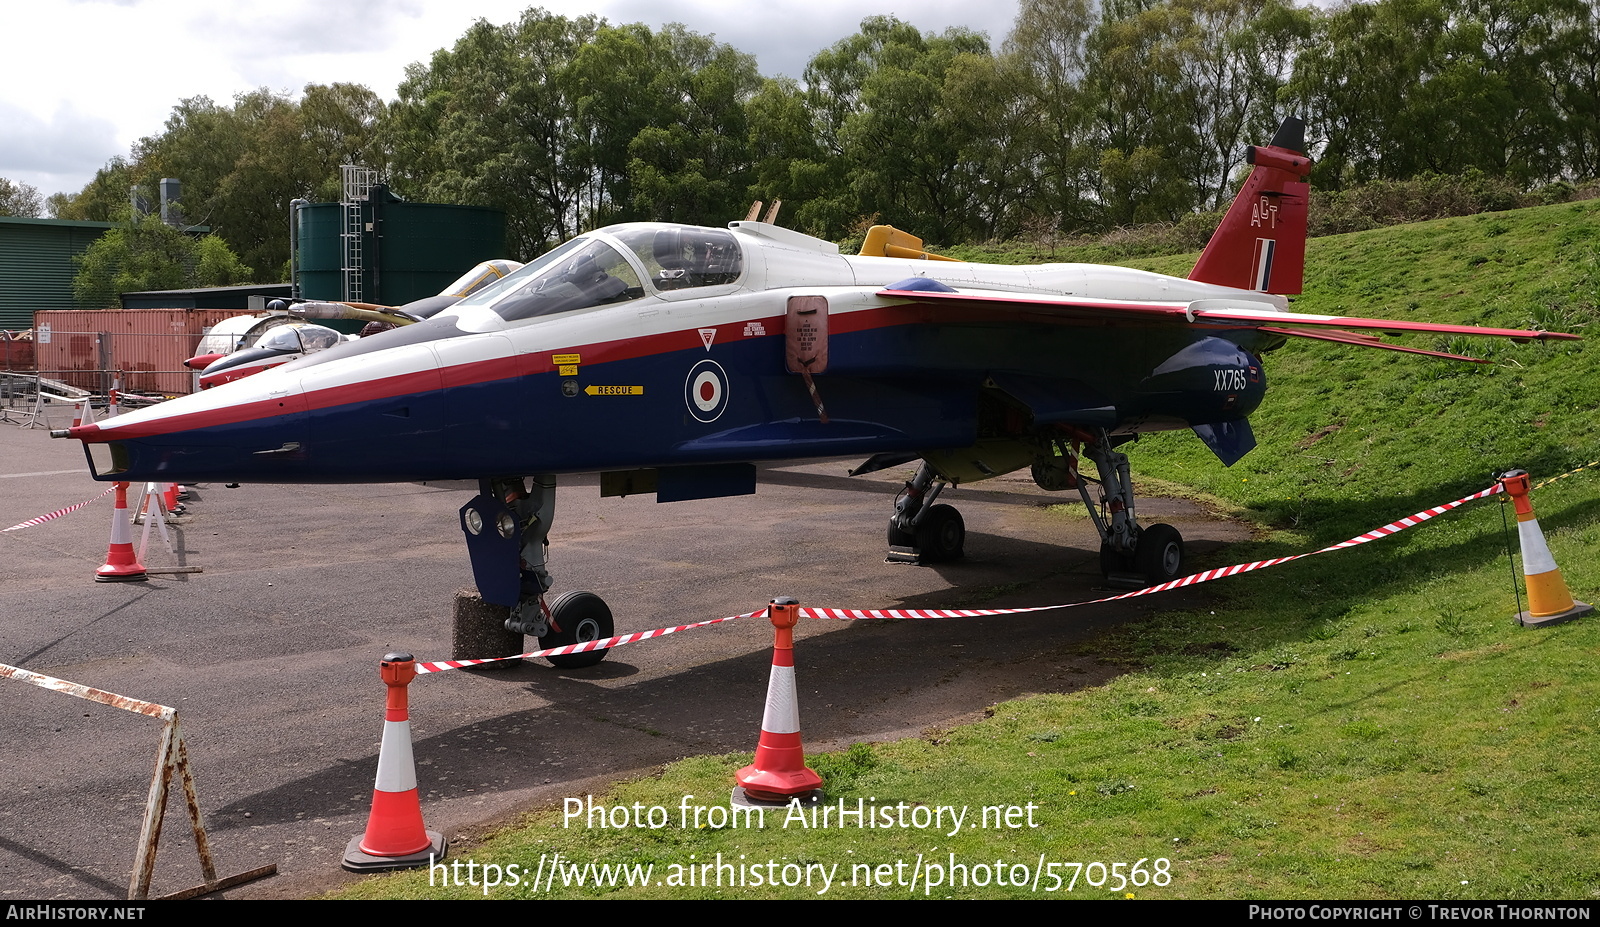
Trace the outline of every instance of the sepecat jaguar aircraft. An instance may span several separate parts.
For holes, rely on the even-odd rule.
[[[1111,266],[1058,263],[1012,267],[955,261],[922,252],[920,240],[885,226],[873,229],[859,255],[845,256],[831,243],[752,219],[720,229],[649,223],[619,224],[582,235],[425,320],[321,351],[253,376],[140,411],[56,433],[84,441],[97,479],[298,483],[473,479],[481,489],[459,515],[484,599],[511,608],[507,626],[554,646],[611,636],[611,614],[599,596],[572,591],[545,604],[553,582],[544,564],[559,473],[600,472],[603,496],[654,492],[659,503],[754,493],[757,461],[858,455],[860,473],[919,462],[889,515],[890,558],[926,563],[960,557],[966,532],[959,512],[937,500],[943,488],[1028,467],[1045,490],[1077,490],[1100,532],[1102,570],[1114,580],[1151,584],[1183,575],[1183,540],[1171,525],[1138,523],[1124,444],[1143,432],[1189,428],[1229,466],[1256,444],[1248,419],[1266,393],[1262,354],[1295,337],[1472,360],[1380,340],[1388,333],[1444,333],[1530,339],[1576,337],[1558,333],[1304,314],[1288,311],[1286,296],[1301,291],[1309,172],[1301,122],[1290,118],[1267,146],[1248,149],[1251,174],[1187,279]],[[603,650],[555,658],[568,666],[599,662]],[[1082,456],[1094,463],[1094,477],[1079,471]]]

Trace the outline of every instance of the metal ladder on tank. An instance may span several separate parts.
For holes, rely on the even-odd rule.
[[[378,172],[358,165],[341,165],[343,193],[341,202],[343,221],[341,237],[343,248],[343,299],[348,302],[363,302],[364,252],[365,228],[362,219],[362,204],[369,199],[372,187],[378,182]]]

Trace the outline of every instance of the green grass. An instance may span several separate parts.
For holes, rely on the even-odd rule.
[[[1217,583],[1204,609],[1162,612],[1083,646],[1082,653],[1129,669],[1108,685],[1070,694],[1048,694],[995,705],[984,722],[809,759],[828,781],[829,799],[967,807],[1032,805],[1037,826],[968,828],[953,836],[915,828],[800,830],[769,814],[766,828],[564,828],[560,808],[537,813],[486,843],[455,851],[479,864],[536,866],[542,853],[580,862],[648,864],[663,882],[676,866],[716,859],[839,867],[826,897],[905,898],[907,887],[850,885],[850,876],[917,859],[1034,867],[1038,863],[1170,861],[1170,884],[1094,888],[1080,875],[1073,897],[1204,898],[1600,898],[1600,755],[1592,740],[1600,719],[1600,618],[1535,631],[1517,628],[1500,500],[1484,500],[1380,542]],[[1260,540],[1235,546],[1198,568],[1310,550],[1489,485],[1490,472],[1523,465],[1539,480],[1600,457],[1600,374],[1592,341],[1566,344],[1470,345],[1495,361],[1483,367],[1329,345],[1293,344],[1266,358],[1271,390],[1253,421],[1261,446],[1228,470],[1187,434],[1156,435],[1128,448],[1143,487],[1156,475],[1264,525]],[[1600,202],[1591,201],[1313,240],[1306,295],[1297,309],[1586,332],[1600,311]],[[1537,490],[1534,499],[1554,555],[1578,598],[1600,597],[1600,474],[1588,470]],[[608,805],[719,803],[746,755],[690,759],[595,798]],[[815,898],[817,888],[650,886],[630,888],[496,889],[492,897]],[[482,888],[430,889],[422,871],[361,882],[346,897],[482,897]],[[1016,898],[1066,895],[993,883],[915,890],[918,897]],[[1193,256],[1135,263],[1167,272],[1186,272]]]

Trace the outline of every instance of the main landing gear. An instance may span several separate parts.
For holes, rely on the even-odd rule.
[[[1127,456],[1114,450],[1113,439],[1102,430],[1096,438],[1084,444],[1082,453],[1095,463],[1100,478],[1096,479],[1077,473],[1075,448],[1063,442],[1057,442],[1070,474],[1070,483],[1075,485],[1101,538],[1100,565],[1102,574],[1110,584],[1135,588],[1165,583],[1184,575],[1184,550],[1181,535],[1173,526],[1161,523],[1140,527],[1135,518],[1133,493]],[[1089,483],[1099,484],[1100,496],[1098,502],[1091,498]],[[1040,481],[1040,467],[1035,467],[1036,480]]]
[[[932,466],[924,460],[916,473],[897,497],[894,512],[889,521],[887,536],[889,547],[888,562],[919,563],[947,562],[963,557],[965,533],[964,522],[959,512],[951,505],[934,503],[947,482],[938,478]]]
[[[1052,439],[1036,455],[1032,473],[1037,484],[1047,490],[1077,489],[1100,535],[1100,569],[1109,584],[1131,588],[1162,584],[1184,576],[1184,541],[1176,528],[1168,524],[1139,525],[1134,515],[1134,499],[1127,456],[1114,449],[1131,437],[1114,438],[1102,430],[1098,435],[1074,430],[1072,440]],[[897,497],[888,528],[889,562],[938,563],[961,558],[966,531],[960,514],[950,505],[935,502],[948,481],[925,459]],[[1082,454],[1094,462],[1099,478],[1086,477],[1078,472],[1079,446]],[[1092,497],[1089,484],[1099,486],[1099,499]]]
[[[531,488],[523,478],[506,478],[480,481],[480,494],[461,509],[462,528],[466,534],[476,582],[485,601],[511,608],[504,625],[509,631],[538,636],[541,650],[609,638],[615,633],[610,607],[597,595],[582,591],[568,592],[547,603],[546,594],[553,583],[544,559],[555,508],[556,477],[546,474],[531,478]],[[546,657],[554,665],[565,669],[594,666],[605,658],[606,649]]]

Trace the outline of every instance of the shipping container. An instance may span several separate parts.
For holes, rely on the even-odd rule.
[[[35,313],[34,346],[38,371],[42,376],[102,394],[110,389],[114,378],[120,374],[123,391],[146,394],[177,395],[194,391],[194,375],[182,362],[197,354],[201,339],[221,320],[250,313],[239,310],[201,309],[46,310]]]

